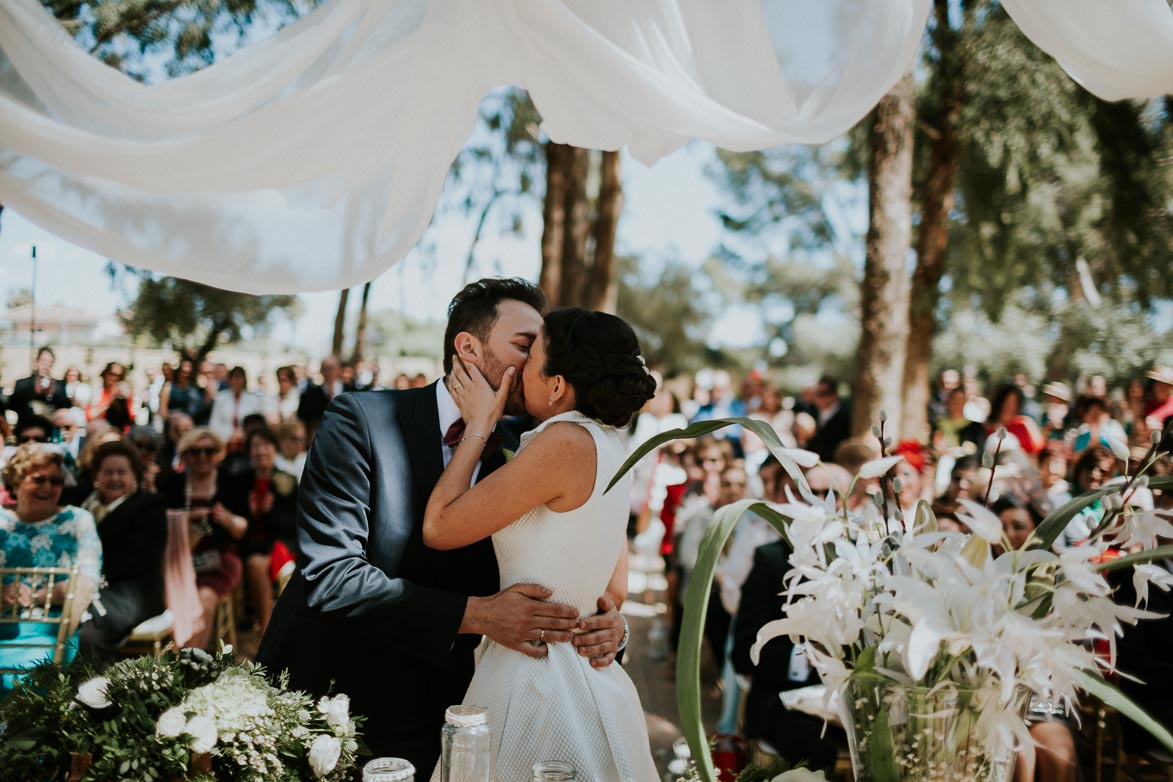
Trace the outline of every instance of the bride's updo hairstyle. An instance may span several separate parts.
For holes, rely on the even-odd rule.
[[[568,307],[551,311],[544,319],[546,359],[544,371],[547,376],[562,375],[574,389],[577,411],[609,426],[627,427],[637,411],[655,394],[656,382],[641,358],[638,340],[632,328],[622,319],[609,314]]]

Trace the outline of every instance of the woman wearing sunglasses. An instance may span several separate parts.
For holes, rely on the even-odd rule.
[[[225,455],[224,443],[207,427],[195,427],[182,437],[177,447],[182,470],[170,476],[160,488],[169,508],[186,510],[189,514],[193,562],[205,625],[188,642],[188,646],[206,648],[212,638],[216,606],[223,599],[232,593],[241,582],[243,567],[238,545],[249,530],[249,485],[240,478],[218,469]]]
[[[59,505],[64,484],[63,457],[60,450],[38,443],[28,443],[18,447],[4,468],[2,476],[6,488],[16,499],[15,510],[0,509],[0,567],[80,567],[80,579],[76,585],[72,619],[73,631],[91,602],[100,578],[102,550],[92,514],[82,508]],[[19,648],[15,644],[27,642],[30,634],[56,634],[56,626],[30,622],[16,625],[0,625],[0,668],[28,668],[46,655],[45,648]],[[0,587],[0,601],[6,606],[28,606],[43,602],[46,596],[36,585],[6,575]],[[60,576],[52,588],[51,602],[58,605],[65,599],[67,576]],[[11,676],[0,679],[0,698],[12,684]],[[76,652],[75,642],[67,648],[65,660],[70,661]]]

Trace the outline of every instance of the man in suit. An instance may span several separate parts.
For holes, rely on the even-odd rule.
[[[427,501],[451,454],[460,413],[442,381],[418,389],[338,394],[329,406],[306,460],[298,503],[299,570],[279,599],[257,657],[274,674],[288,669],[292,686],[319,695],[330,689],[350,695],[353,712],[367,716],[363,738],[375,754],[407,758],[426,777],[437,760],[445,708],[461,701],[473,674],[473,652],[481,635],[531,656],[545,656],[545,644],[570,641],[598,667],[610,663],[626,634],[623,619],[604,597],[597,615],[580,620],[574,608],[544,601],[551,593],[538,585],[516,585],[500,592],[497,567],[490,539],[453,551],[435,551],[422,544],[422,520]],[[495,388],[509,366],[520,371],[542,326],[543,293],[523,280],[486,279],[467,286],[452,300],[445,337],[444,368],[449,373],[455,357],[477,366]],[[504,450],[488,446],[474,480],[505,463]],[[521,412],[521,384],[514,384],[507,415]],[[516,449],[517,433],[498,425],[504,448]]]
[[[834,462],[834,453],[839,444],[850,436],[851,416],[850,406],[840,398],[838,391],[838,380],[830,375],[823,375],[815,386],[813,394],[813,403],[817,411],[817,424],[815,433],[807,444],[807,449],[817,453],[824,462]]]
[[[341,362],[337,356],[332,355],[323,359],[320,365],[323,384],[308,384],[302,392],[296,416],[305,423],[311,440],[331,401],[340,394],[356,390],[354,386],[345,384],[341,377]]]
[[[57,409],[71,407],[64,381],[51,378],[51,372],[56,358],[51,348],[44,346],[38,350],[33,374],[16,382],[13,392],[8,401],[8,408],[15,411],[18,417],[18,422],[32,415],[36,415],[51,419]]]
[[[760,628],[770,621],[783,618],[784,578],[789,569],[790,545],[783,539],[756,548],[752,568],[741,589],[739,606],[733,629],[732,663],[737,672],[752,679],[746,699],[744,732],[746,738],[764,740],[778,754],[788,759],[806,759],[814,769],[830,769],[834,767],[838,753],[837,731],[829,727],[824,735],[823,721],[817,717],[785,709],[779,697],[781,692],[820,683],[817,674],[787,636],[781,636],[773,639],[762,648],[757,667],[752,664],[750,652]]]

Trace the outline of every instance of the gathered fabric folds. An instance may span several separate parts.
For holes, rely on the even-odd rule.
[[[332,0],[270,37],[193,74],[147,86],[91,58],[35,0],[5,0],[0,5],[0,201],[58,236],[124,263],[229,289],[273,293],[337,289],[370,280],[407,255],[430,221],[450,164],[474,127],[479,101],[494,86],[519,85],[529,90],[547,134],[556,141],[600,149],[626,148],[648,164],[696,137],[735,151],[830,140],[853,126],[913,64],[929,12],[929,0],[772,0],[726,3],[698,0]],[[1022,27],[1090,89],[1111,98],[1167,92],[1173,15],[1165,0],[1121,0],[1101,14],[1097,0],[1006,0]],[[1090,44],[1109,37],[1115,48],[1101,50]]]

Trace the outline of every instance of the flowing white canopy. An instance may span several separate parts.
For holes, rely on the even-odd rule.
[[[94,59],[74,42],[36,0],[3,0],[0,4],[0,202],[69,241],[133,265],[230,289],[272,293],[335,289],[370,280],[404,257],[427,227],[451,162],[472,130],[480,100],[493,86],[520,85],[528,89],[550,138],[584,147],[629,150],[649,164],[695,137],[735,150],[828,141],[857,123],[913,64],[931,0],[332,0],[270,38],[189,76],[145,86]],[[1002,0],[1022,29],[1088,89],[1110,100],[1173,93],[1173,11],[1166,0]]]

